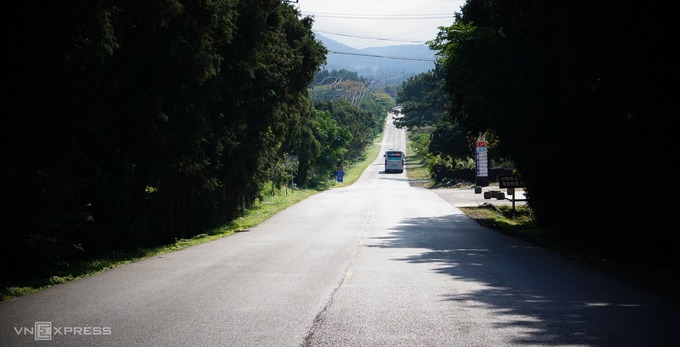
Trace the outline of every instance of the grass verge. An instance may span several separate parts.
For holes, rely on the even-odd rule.
[[[414,147],[413,141],[411,141],[411,136],[407,136],[407,147],[406,151],[407,155],[406,160],[406,170],[407,176],[412,185],[417,185],[429,188],[432,184],[431,176],[422,156]]]
[[[74,263],[49,277],[29,279],[22,283],[0,289],[0,301],[5,301],[45,289],[51,286],[89,276],[147,258],[168,253],[228,236],[255,226],[263,222],[279,212],[323,190],[315,189],[293,189],[285,188],[265,195],[263,199],[254,203],[252,207],[246,210],[244,215],[228,224],[187,239],[179,239],[170,244],[152,248],[139,249],[112,253],[96,259]],[[373,144],[367,148],[364,159],[345,168],[344,182],[329,181],[325,187],[331,188],[348,186],[357,181],[361,174],[376,158],[380,149],[381,134],[377,135]]]
[[[521,239],[564,256],[610,276],[654,293],[676,303],[680,303],[680,287],[672,279],[676,277],[674,272],[671,268],[651,267],[638,264],[633,261],[629,262],[612,261],[603,256],[598,254],[597,250],[588,250],[584,245],[561,236],[554,230],[550,228],[541,228],[536,223],[531,210],[526,206],[517,206],[514,212],[510,206],[497,206],[490,204],[485,204],[478,207],[464,207],[460,208],[467,216],[473,218],[481,225],[513,237]],[[431,189],[451,187],[451,182],[435,182],[430,178],[430,174],[425,166],[421,157],[417,155],[412,146],[412,142],[408,140],[407,174],[412,185],[420,186]],[[468,187],[474,184],[462,182],[454,186]]]
[[[381,145],[381,140],[384,133],[379,133],[374,139],[373,143],[366,149],[362,160],[359,161],[348,166],[344,167],[345,172],[344,173],[343,182],[337,182],[335,186],[343,187],[348,186],[352,184],[358,180],[367,167],[373,163],[377,157],[379,153]]]
[[[195,236],[187,239],[177,239],[173,243],[157,247],[131,250],[111,253],[96,259],[72,263],[69,267],[61,269],[49,277],[28,279],[25,283],[1,289],[1,302],[41,290],[57,284],[68,282],[76,279],[89,276],[114,268],[150,257],[161,255],[234,234],[254,226],[262,222],[286,208],[318,192],[318,190],[306,189],[282,189],[272,194],[267,196],[262,200],[257,202],[241,217],[226,225]]]
[[[478,207],[459,207],[466,215],[476,220],[479,224],[510,236],[518,238],[552,251],[600,272],[656,294],[676,303],[680,303],[680,289],[676,281],[669,280],[675,277],[671,268],[666,268],[646,266],[633,262],[612,261],[603,256],[596,250],[590,250],[584,245],[561,236],[552,228],[542,228],[537,225],[530,209],[526,206],[517,206],[514,212],[510,206],[496,206],[489,204],[485,204]]]

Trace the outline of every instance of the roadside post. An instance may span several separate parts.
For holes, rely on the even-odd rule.
[[[343,182],[343,178],[344,174],[343,165],[338,165],[337,167],[336,174],[337,178],[337,182]]]
[[[475,143],[476,159],[476,177],[475,175],[476,183],[475,181],[476,186],[489,186],[488,167],[488,157],[486,135],[480,131],[478,137]]]
[[[515,194],[515,188],[519,188],[524,187],[524,185],[519,176],[515,175],[500,175],[499,178],[499,188],[507,188],[507,194],[513,197],[507,200],[512,200],[512,210],[515,211],[515,201],[525,201],[528,199],[516,199]]]

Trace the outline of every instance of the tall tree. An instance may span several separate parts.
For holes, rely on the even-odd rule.
[[[443,70],[440,67],[429,71],[409,78],[400,85],[396,101],[402,108],[402,116],[395,119],[394,124],[399,128],[403,127],[409,129],[420,127],[434,126],[440,120],[445,118],[448,101],[448,96],[444,91],[444,84],[445,78]]]
[[[17,5],[15,25],[1,33],[13,53],[3,83],[13,86],[3,96],[3,135],[2,208],[11,216],[5,223],[9,238],[1,250],[17,258],[3,264],[12,278],[25,273],[35,273],[74,258],[74,254],[90,255],[109,250],[150,245],[197,233],[233,218],[241,206],[255,199],[269,160],[278,160],[285,143],[294,141],[307,101],[307,86],[325,58],[326,49],[311,34],[312,19],[301,17],[294,7],[277,0],[243,1],[239,0],[79,1],[59,4],[30,0]],[[11,262],[26,266],[11,268]]]
[[[671,21],[650,5],[602,1],[590,3],[468,0],[454,25],[443,29],[433,45],[441,54],[446,74],[446,87],[452,101],[451,114],[469,129],[492,128],[500,138],[500,145],[516,162],[530,193],[530,203],[540,221],[588,243],[609,249],[611,255],[619,257],[638,254],[655,261],[668,260],[670,233],[670,200],[654,194],[646,185],[632,182],[656,182],[665,168],[665,155],[657,148],[675,148],[669,136],[658,136],[658,129],[669,126],[672,97],[662,81],[676,74],[674,53],[670,52],[668,42]],[[632,204],[622,195],[622,191],[640,201],[653,196],[658,205]],[[659,216],[650,220],[641,216]]]
[[[382,125],[385,115],[381,116],[379,122],[377,117],[369,111],[360,109],[359,107],[345,101],[327,102],[319,101],[314,103],[314,108],[330,113],[334,120],[342,127],[348,130],[352,137],[347,149],[348,149],[344,160],[348,162],[354,161],[360,158],[363,153],[366,146],[372,143],[374,134]]]
[[[312,114],[305,118],[299,146],[296,151],[299,155],[299,166],[298,173],[296,177],[297,184],[300,186],[318,185],[329,179],[335,172],[338,164],[343,162],[348,150],[348,146],[352,139],[352,135],[347,127],[340,126],[329,112],[315,109],[310,109]]]

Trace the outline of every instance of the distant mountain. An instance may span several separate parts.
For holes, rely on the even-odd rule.
[[[435,52],[425,45],[400,45],[359,49],[353,48],[317,33],[316,38],[328,49],[327,64],[323,67],[327,70],[338,70],[343,69],[356,72],[362,77],[378,79],[391,79],[397,82],[430,70],[434,68]]]

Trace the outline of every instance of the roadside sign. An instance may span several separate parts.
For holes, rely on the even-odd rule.
[[[524,187],[524,185],[519,176],[515,175],[502,175],[504,176],[499,176],[499,188],[513,188]]]
[[[477,140],[475,144],[476,150],[476,177],[488,177],[488,153],[487,146],[486,135],[480,132]]]

